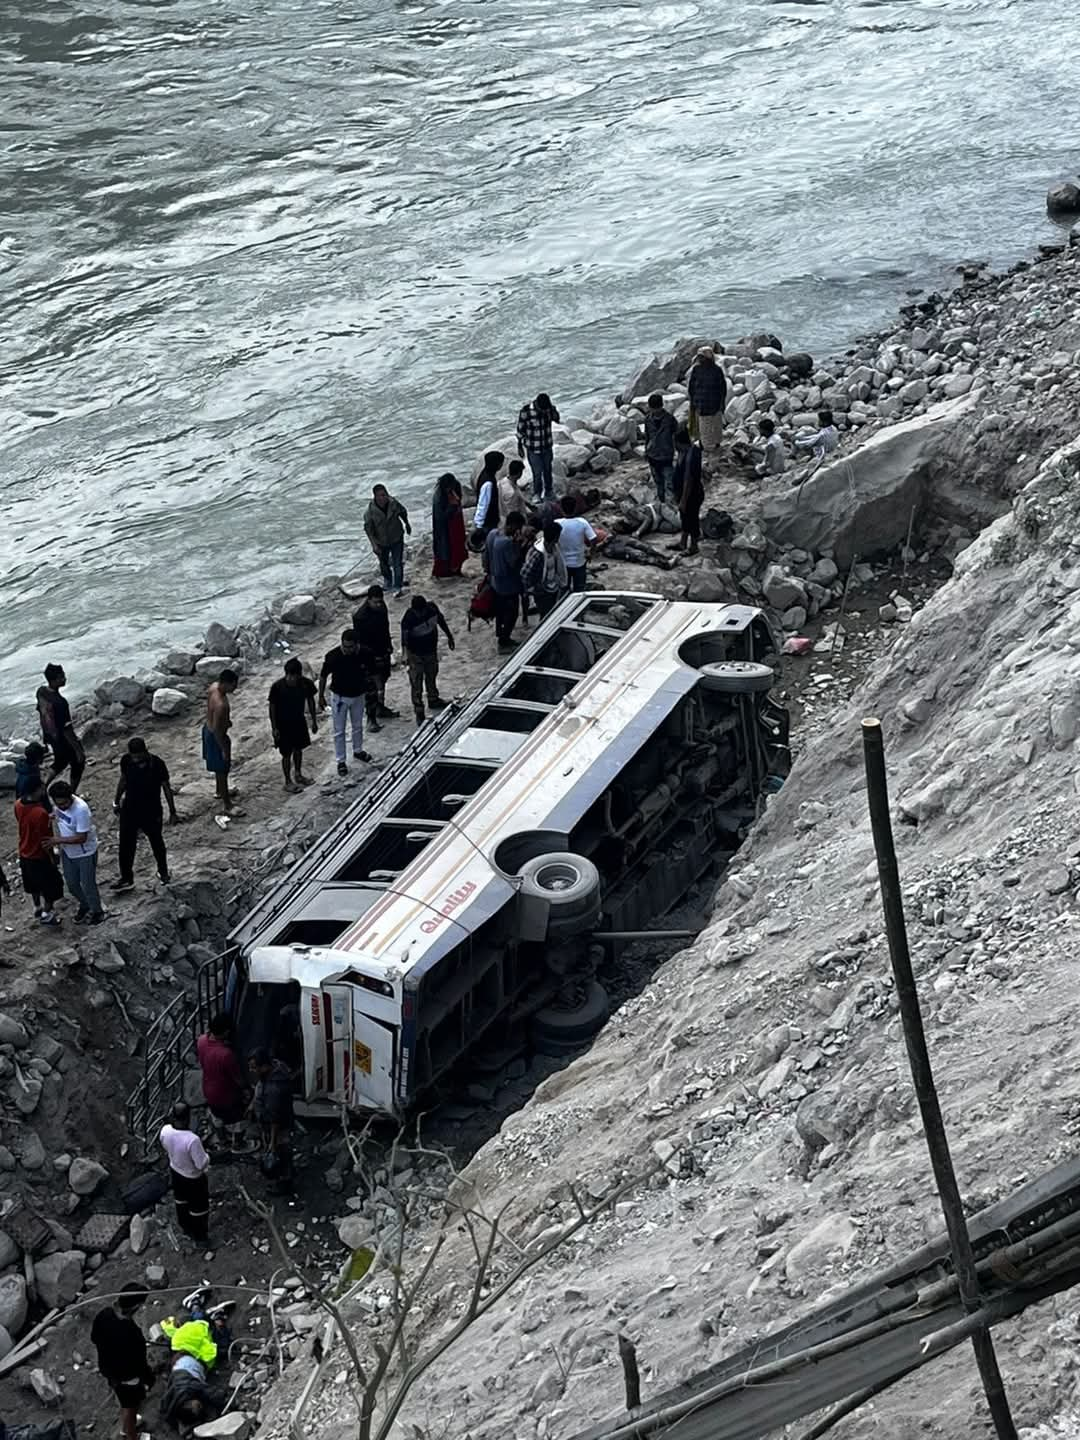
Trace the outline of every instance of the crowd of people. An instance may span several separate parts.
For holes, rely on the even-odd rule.
[[[541,392],[518,411],[516,433],[518,456],[488,451],[477,477],[471,526],[467,524],[465,488],[450,471],[439,476],[432,499],[432,580],[461,577],[471,556],[481,567],[468,616],[492,622],[498,653],[514,651],[516,626],[534,612],[543,619],[566,594],[585,590],[589,553],[605,538],[588,522],[582,497],[571,491],[557,498],[554,489],[554,427],[561,417],[549,394]],[[315,781],[304,769],[304,755],[328,710],[338,775],[348,776],[350,761],[371,764],[364,737],[399,715],[385,700],[395,656],[386,592],[402,598],[411,585],[405,573],[405,539],[413,532],[407,508],[385,485],[376,484],[363,523],[383,581],[372,585],[313,680],[295,655],[268,691],[268,719],[286,791],[297,794]],[[58,927],[57,903],[67,891],[76,902],[75,923],[97,925],[105,916],[97,877],[99,842],[94,812],[79,788],[87,760],[64,692],[67,678],[62,665],[49,663],[36,696],[42,741],[30,744],[15,766],[19,869],[38,924]],[[649,396],[644,423],[645,454],[659,504],[678,509],[680,531],[670,548],[692,556],[699,549],[706,463],[719,449],[728,399],[726,373],[711,346],[702,346],[688,374],[689,422],[680,426],[660,393]],[[136,735],[123,754],[113,808],[118,820],[118,872],[113,891],[132,890],[139,837],[145,838],[162,883],[170,881],[164,826],[179,820],[166,764]],[[440,635],[451,652],[456,643],[447,619],[436,601],[415,593],[401,618],[398,638],[416,724],[447,706],[438,686]],[[215,783],[217,822],[223,829],[239,812],[232,783],[231,700],[240,676],[226,666],[208,688],[201,738],[202,758]],[[784,475],[790,459],[773,420],[763,416],[752,444],[733,447],[733,457],[762,477]],[[816,428],[796,437],[796,450],[817,466],[834,451],[840,439],[830,411],[822,410]],[[0,868],[0,897],[12,892]]]

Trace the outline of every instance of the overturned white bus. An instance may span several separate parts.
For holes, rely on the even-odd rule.
[[[673,908],[703,871],[734,850],[759,810],[767,783],[787,770],[787,715],[769,699],[773,639],[763,612],[751,607],[670,601],[649,595],[592,592],[566,598],[477,695],[434,720],[232,933],[224,965],[200,984],[201,1024],[224,1002],[233,1014],[240,1047],[272,1043],[281,1013],[299,1017],[303,1051],[302,1098],[317,1110],[341,1106],[400,1114],[485,1039],[504,1038],[528,1018],[551,1038],[578,1042],[602,1026],[607,1007],[589,960],[596,931],[635,931]]]

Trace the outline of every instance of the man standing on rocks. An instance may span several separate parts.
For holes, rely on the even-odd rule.
[[[645,453],[656,488],[659,502],[662,506],[673,487],[676,423],[673,415],[665,408],[662,395],[654,392],[648,399],[649,409],[644,421],[645,437]]]
[[[48,664],[44,670],[45,685],[37,689],[36,700],[43,738],[53,754],[51,781],[69,767],[71,789],[76,791],[85,769],[85,751],[74,729],[69,704],[60,691],[67,683],[64,668],[57,664]]]
[[[364,528],[379,563],[384,585],[400,597],[405,585],[403,569],[404,537],[412,532],[406,508],[396,499],[390,496],[385,486],[378,484],[373,487],[372,498],[365,515]]]
[[[207,770],[214,775],[217,798],[225,815],[232,813],[232,796],[229,786],[231,766],[231,708],[230,697],[238,686],[239,678],[235,671],[226,667],[208,688],[206,716],[202,731],[202,753]]]
[[[98,839],[91,810],[85,800],[75,795],[70,785],[64,781],[55,781],[48,791],[54,805],[55,835],[41,843],[59,847],[65,885],[79,904],[74,923],[99,924],[105,917],[97,885]]]
[[[705,497],[702,469],[702,448],[690,439],[689,431],[681,428],[676,437],[679,460],[677,466],[677,488],[681,527],[680,539],[668,548],[692,555],[697,554],[700,535],[700,513]]]
[[[571,592],[582,592],[586,589],[587,573],[587,552],[597,540],[596,532],[587,519],[577,514],[577,498],[568,494],[562,500],[563,517],[555,522],[560,530],[560,550],[567,569]]]
[[[727,383],[723,367],[717,361],[712,346],[701,346],[687,377],[687,387],[691,405],[691,435],[695,431],[705,455],[715,454],[721,443],[727,397]]]
[[[208,1174],[210,1162],[199,1136],[190,1128],[190,1106],[179,1101],[173,1108],[171,1121],[162,1128],[159,1139],[168,1158],[178,1224],[183,1232],[199,1245],[205,1246],[208,1240],[209,1196]]]
[[[316,686],[304,675],[302,661],[292,656],[284,664],[284,675],[271,685],[268,697],[269,715],[274,745],[280,753],[285,789],[290,793],[298,793],[315,781],[302,773],[303,752],[311,744],[311,733],[317,733],[316,700]]]
[[[109,1384],[119,1402],[121,1423],[125,1440],[138,1440],[138,1415],[154,1378],[148,1363],[146,1340],[133,1317],[147,1298],[146,1291],[136,1283],[126,1283],[113,1305],[106,1306],[95,1315],[90,1334],[91,1341],[96,1347],[99,1371]]]
[[[552,425],[559,422],[559,413],[548,394],[542,391],[519,411],[516,429],[519,455],[527,459],[532,473],[534,497],[539,501],[553,498],[553,444]]]
[[[522,513],[515,511],[505,518],[505,533],[489,532],[485,544],[485,563],[489,582],[495,597],[495,627],[499,652],[509,652],[517,646],[512,636],[519,614],[522,585],[521,572],[524,559],[521,540],[525,522]]]
[[[407,663],[412,703],[417,725],[423,724],[425,718],[424,699],[426,689],[427,703],[432,712],[446,709],[447,702],[439,696],[437,683],[438,665],[438,630],[442,629],[451,652],[455,649],[455,641],[439,607],[422,596],[414,596],[401,621],[402,644]]]
[[[32,897],[35,917],[40,924],[53,928],[59,927],[61,922],[55,914],[55,903],[62,897],[64,888],[54,851],[51,847],[52,829],[50,814],[46,806],[45,793],[39,780],[37,787],[22,795],[16,802],[14,808],[18,832],[18,847],[21,875],[24,891]]]
[[[346,749],[347,728],[351,725],[353,758],[369,764],[373,758],[364,748],[365,700],[374,683],[374,658],[369,650],[358,646],[352,628],[342,632],[340,645],[332,649],[325,657],[319,679],[318,700],[320,710],[326,708],[326,687],[329,682],[331,694],[331,712],[337,771],[340,776],[347,776]]]
[[[170,824],[175,825],[179,821],[167,766],[160,758],[152,754],[140,736],[129,739],[127,751],[120,761],[120,776],[114,802],[114,810],[119,818],[118,857],[120,876],[112,888],[118,892],[134,889],[134,864],[139,832],[147,837],[162,883],[168,884],[170,879],[163,829],[162,798],[168,806]]]
[[[386,685],[392,671],[392,644],[388,614],[383,587],[377,584],[369,587],[366,598],[352,615],[352,627],[358,646],[371,652],[374,660],[374,687],[367,697],[366,713],[370,730],[375,733],[382,729],[380,722],[382,718],[397,718],[398,713],[386,705],[385,698]]]

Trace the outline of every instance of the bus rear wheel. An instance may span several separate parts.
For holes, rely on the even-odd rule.
[[[598,981],[591,980],[582,984],[573,1004],[561,1005],[556,1002],[537,1011],[531,1021],[534,1049],[541,1054],[560,1056],[581,1048],[602,1029],[609,1015],[609,998],[606,990]]]

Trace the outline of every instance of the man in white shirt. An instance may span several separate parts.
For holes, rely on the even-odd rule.
[[[556,520],[560,530],[559,548],[566,567],[572,593],[586,590],[586,567],[587,551],[597,540],[596,532],[586,519],[576,514],[577,504],[574,495],[566,495],[561,502],[563,518]]]
[[[68,890],[77,901],[79,907],[74,919],[76,923],[98,924],[105,918],[97,884],[98,840],[91,810],[85,800],[75,794],[67,781],[56,781],[50,787],[49,794],[54,804],[55,835],[41,842],[60,848],[63,877]]]
[[[210,1161],[199,1137],[190,1127],[190,1108],[186,1103],[180,1102],[173,1107],[171,1122],[162,1128],[159,1139],[168,1157],[178,1225],[191,1239],[205,1246],[208,1238],[209,1194],[208,1173]]]

